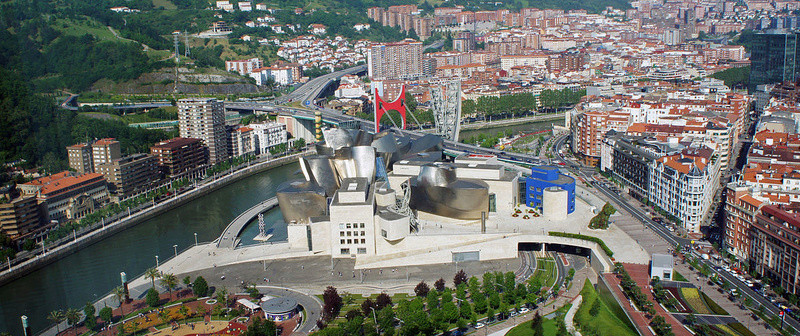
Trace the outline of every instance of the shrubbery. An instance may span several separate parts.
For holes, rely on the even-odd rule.
[[[570,238],[580,239],[594,242],[600,245],[603,250],[609,257],[613,257],[613,251],[606,245],[602,239],[595,237],[580,234],[561,232],[550,231],[549,234],[550,236]]]
[[[613,206],[608,203],[606,203],[598,214],[590,220],[589,228],[594,229],[607,229],[609,225],[609,217],[617,211]]]

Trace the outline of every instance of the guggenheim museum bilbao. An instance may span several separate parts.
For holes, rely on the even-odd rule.
[[[357,264],[367,265],[406,258],[405,264],[417,264],[516,257],[518,242],[508,242],[508,248],[497,248],[497,241],[527,232],[542,235],[536,224],[546,222],[569,223],[575,212],[575,179],[560,173],[557,168],[544,166],[532,168],[530,177],[523,177],[524,168],[514,167],[491,156],[462,154],[455,157],[443,155],[443,139],[434,135],[426,135],[416,139],[388,132],[373,134],[358,130],[332,128],[323,130],[324,141],[316,144],[316,153],[299,158],[303,179],[285,182],[276,193],[282,214],[288,226],[288,242],[291,249],[330,255],[334,258],[355,258]]]

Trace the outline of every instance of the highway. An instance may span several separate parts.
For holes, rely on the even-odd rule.
[[[638,219],[648,228],[670,244],[676,247],[677,252],[686,248],[691,249],[691,239],[676,237],[661,224],[655,222],[641,207],[631,204],[617,192],[612,191],[603,182],[597,181],[593,178],[594,168],[589,168],[564,159],[560,154],[561,148],[568,137],[568,134],[556,140],[553,147],[554,154],[572,169],[574,174],[583,178],[587,181],[595,181],[594,186],[607,199],[609,199]],[[716,274],[736,288],[741,293],[749,297],[757,303],[764,307],[767,312],[772,315],[777,315],[780,310],[777,306],[736,278],[730,273],[721,269],[717,269],[717,266],[709,260],[697,258],[701,264],[705,265],[710,269],[712,274]],[[796,320],[787,314],[785,322],[796,330],[800,330],[800,323]]]
[[[318,97],[322,91],[328,86],[330,82],[337,80],[344,75],[353,74],[366,71],[367,69],[367,65],[361,65],[341,70],[312,79],[289,94],[279,97],[274,100],[274,104],[283,104],[293,102],[303,102],[307,100],[312,100]]]

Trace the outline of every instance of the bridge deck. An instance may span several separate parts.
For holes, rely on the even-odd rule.
[[[217,248],[235,248],[239,240],[238,238],[247,223],[248,223],[259,214],[278,206],[278,201],[276,197],[274,197],[259,203],[237,216],[226,228],[217,240]]]

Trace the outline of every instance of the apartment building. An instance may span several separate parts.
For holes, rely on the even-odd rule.
[[[178,100],[179,129],[180,137],[200,139],[208,149],[209,153],[209,160],[211,164],[216,164],[229,158],[228,147],[228,136],[226,130],[225,124],[223,103],[215,99],[205,98],[190,98]]]
[[[750,254],[751,238],[751,230],[756,214],[764,203],[755,198],[751,194],[751,189],[745,185],[736,182],[732,182],[727,185],[725,205],[725,246],[727,251],[735,256],[740,260],[747,260]]]
[[[288,137],[287,127],[285,124],[276,122],[270,122],[266,123],[257,123],[248,125],[248,127],[252,129],[252,135],[255,151],[258,155],[269,154],[270,149],[278,145],[287,143]]]
[[[7,186],[0,189],[0,231],[14,241],[20,241],[30,237],[43,228],[42,224],[40,220],[38,202],[34,196],[22,196],[15,186]]]
[[[147,154],[137,153],[115,160],[110,163],[98,165],[96,171],[104,176],[109,185],[110,191],[120,197],[127,197],[146,190],[161,177],[160,170],[156,157]]]
[[[719,155],[715,154],[714,150],[703,145],[696,145],[685,148],[681,153],[658,158],[650,167],[650,182],[649,199],[652,204],[659,207],[679,220],[681,225],[689,232],[700,233],[700,227],[711,214],[710,209],[719,184],[720,170],[720,162]]]
[[[23,196],[35,196],[43,210],[46,216],[45,220],[63,222],[79,219],[101,207],[109,201],[109,195],[106,181],[102,174],[96,173],[81,174],[66,171],[47,176],[22,184],[18,185]]]
[[[368,57],[368,70],[370,79],[374,81],[391,80],[406,80],[419,78],[423,76],[423,64],[422,55],[423,47],[422,42],[416,41],[412,39],[406,39],[400,42],[390,43],[376,43],[372,44]]]
[[[251,59],[226,61],[225,64],[226,71],[238,73],[243,76],[247,75],[251,73],[256,69],[263,67],[263,61],[258,58],[249,58]]]
[[[80,143],[74,145],[68,146],[67,150],[69,167],[80,173],[89,173],[93,172],[92,146],[87,143]]]
[[[97,167],[98,165],[110,163],[114,160],[121,158],[121,150],[120,143],[113,138],[106,138],[95,141],[92,145],[92,153],[93,167]]]
[[[203,144],[200,139],[192,138],[183,138],[179,137],[160,142],[151,147],[150,154],[156,158],[156,162],[162,173],[167,176],[175,176],[199,168],[208,163],[208,149]]]
[[[239,125],[228,125],[229,139],[229,151],[233,157],[248,155],[256,153],[254,143],[253,128]]]
[[[779,205],[765,205],[760,208],[751,227],[751,244],[749,256],[749,265],[752,270],[764,277],[771,279],[773,283],[784,289],[787,293],[797,295],[800,291],[800,285],[798,277],[800,273],[800,237],[800,214]]]

